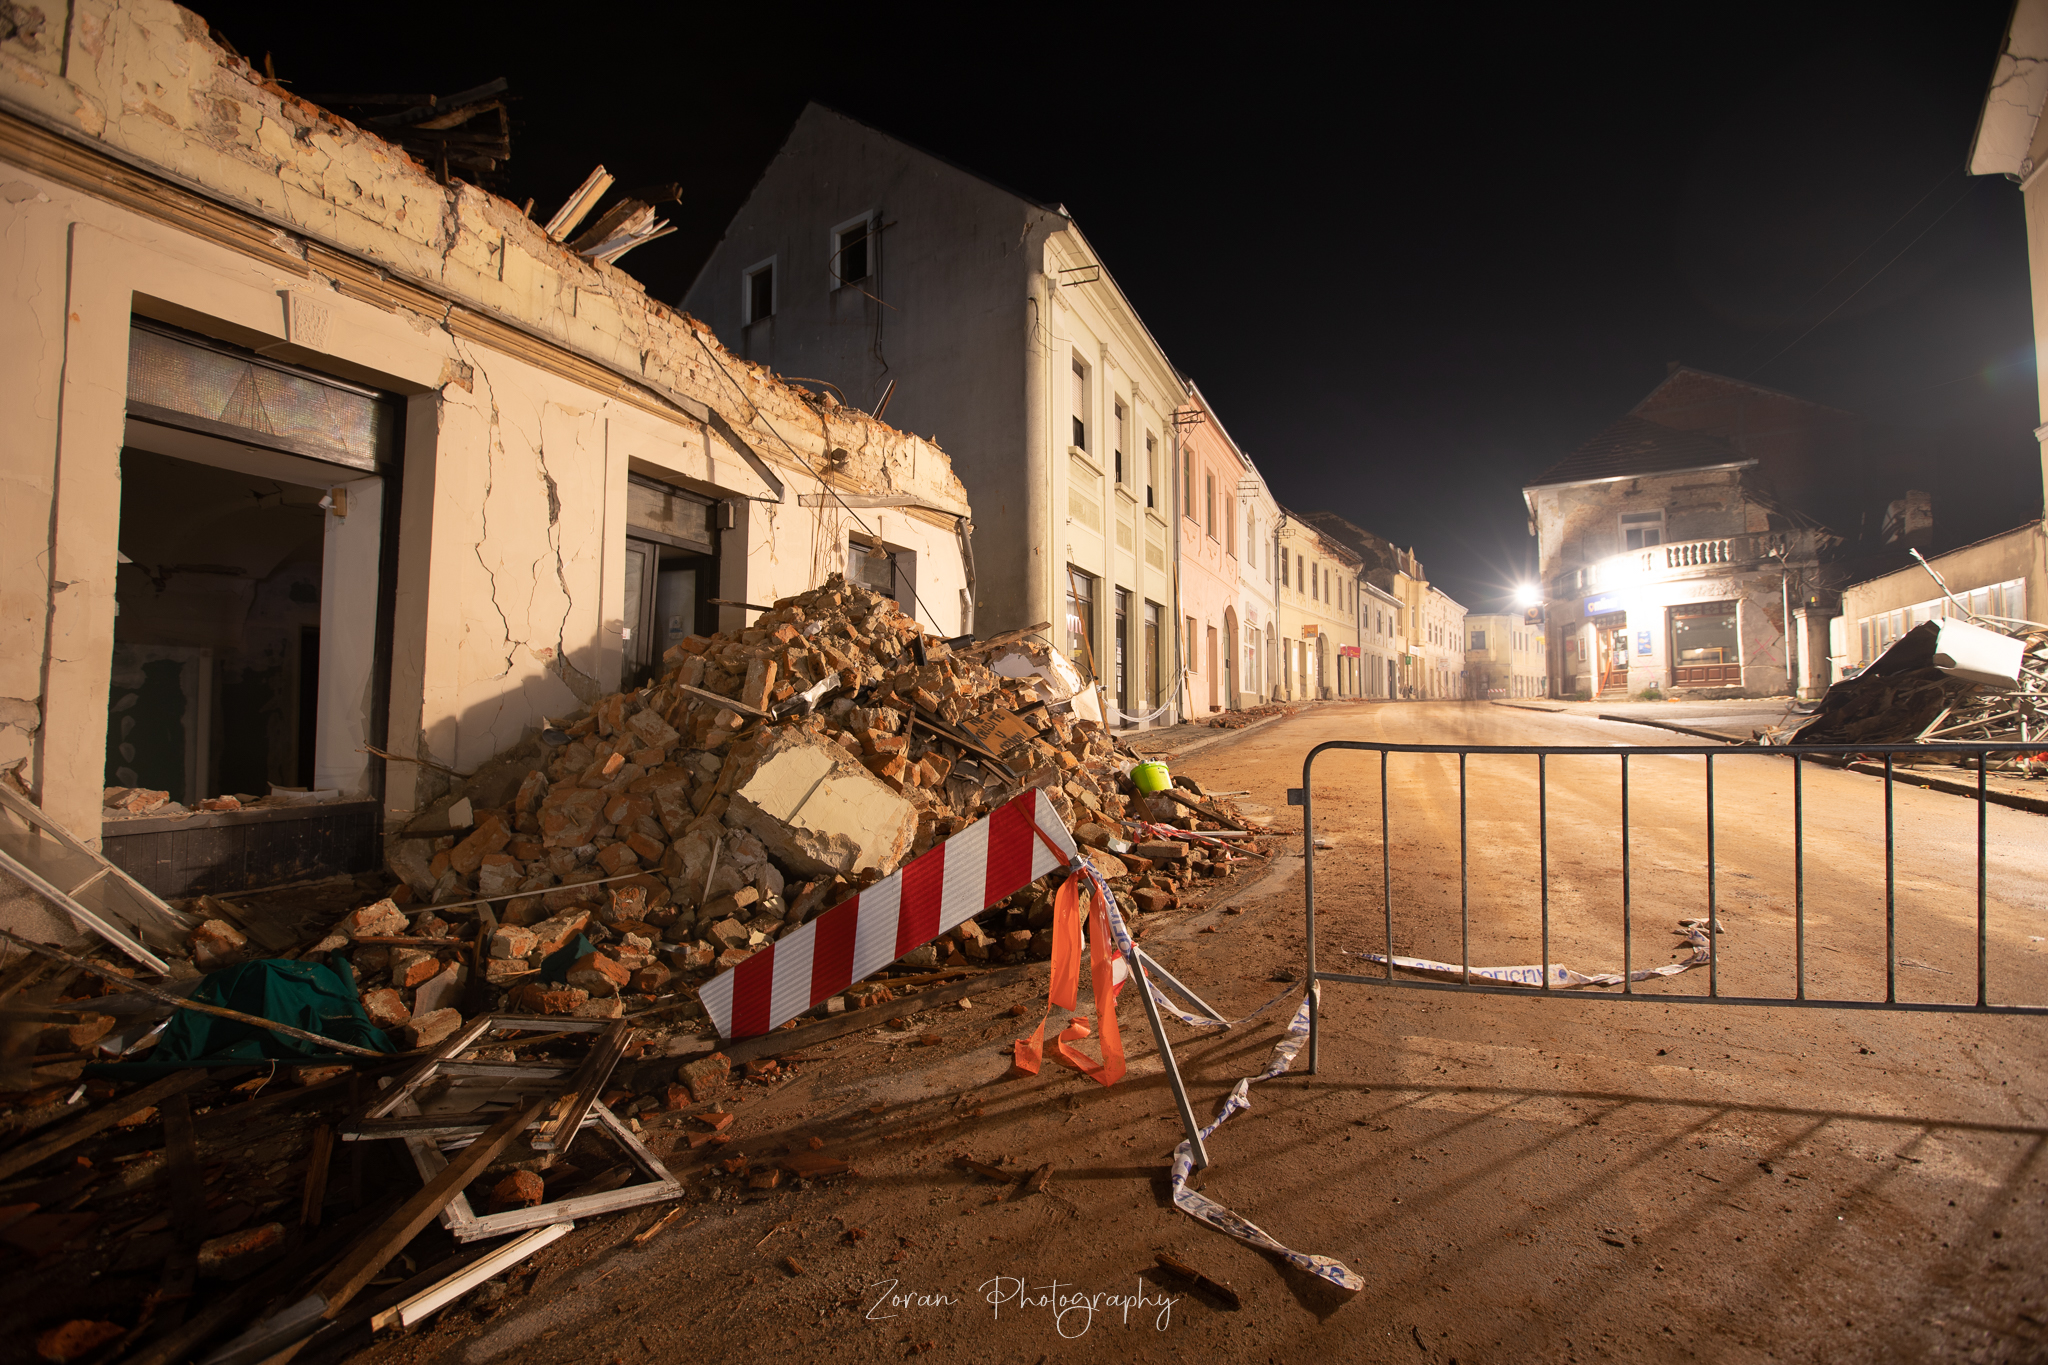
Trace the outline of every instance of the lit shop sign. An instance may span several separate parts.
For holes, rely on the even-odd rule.
[[[1582,614],[1588,617],[1624,610],[1622,599],[1616,594],[1608,594],[1586,599],[1583,605]]]

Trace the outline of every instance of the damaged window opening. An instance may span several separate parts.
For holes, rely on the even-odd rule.
[[[102,836],[108,855],[161,895],[234,890],[290,877],[360,870],[375,863],[376,803],[382,779],[363,746],[385,743],[382,693],[374,681],[389,667],[384,553],[389,476],[394,474],[404,412],[397,398],[138,318],[131,327],[121,482],[104,784],[170,795],[143,820],[109,814]]]
[[[1070,565],[1067,574],[1067,645],[1070,659],[1090,680],[1096,676],[1092,644],[1095,628],[1095,577]]]
[[[856,532],[849,537],[847,578],[851,581],[863,584],[897,602],[907,615],[915,615],[915,553],[909,549],[885,543]]]
[[[718,584],[714,501],[633,472],[628,475],[624,589],[622,608],[622,687],[636,687],[658,673],[663,653],[691,634],[710,634],[716,630],[716,609],[709,604]]]
[[[852,225],[842,227],[835,232],[835,280],[841,286],[865,281],[869,278],[870,230],[868,221],[864,219]]]
[[[751,324],[771,317],[775,310],[775,274],[773,259],[756,266],[744,273],[743,280],[744,323]]]

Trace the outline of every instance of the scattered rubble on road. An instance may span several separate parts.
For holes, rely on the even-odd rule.
[[[0,1240],[14,1257],[16,1317],[39,1322],[45,1359],[78,1360],[119,1340],[128,1360],[206,1359],[203,1347],[245,1333],[213,1359],[260,1359],[320,1329],[308,1360],[452,1304],[523,1258],[551,1254],[537,1232],[691,1197],[668,1163],[693,1165],[704,1198],[731,1198],[857,1176],[856,1166],[817,1135],[797,1151],[735,1144],[735,1108],[797,1075],[818,1038],[902,1019],[905,1042],[947,1041],[912,1022],[921,1009],[968,1002],[1051,956],[1052,890],[1041,881],[812,1009],[816,1022],[734,1046],[710,1033],[696,988],[1034,786],[1053,804],[1141,937],[1150,918],[1203,904],[1202,887],[1271,852],[1266,815],[1208,796],[1190,779],[1148,798],[1128,778],[1136,757],[1102,724],[1095,692],[1068,662],[1026,631],[977,643],[930,638],[888,598],[835,576],[819,589],[775,604],[743,631],[681,641],[648,686],[606,697],[454,784],[387,846],[392,885],[331,922],[276,919],[224,897],[153,906],[151,944],[171,973],[39,947],[0,968],[0,1134]],[[1044,1190],[1052,1167],[988,1167],[1011,1199]],[[109,789],[109,809],[161,813],[161,793]],[[675,1220],[673,1208],[639,1234],[643,1240]]]

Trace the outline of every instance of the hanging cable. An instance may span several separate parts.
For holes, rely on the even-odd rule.
[[[880,549],[879,536],[838,493],[782,435],[758,408],[704,340],[701,333],[692,328],[693,334],[708,357],[750,410],[754,417],[817,482],[820,486]],[[910,589],[914,604],[928,616],[935,632],[939,629],[937,617],[922,600],[913,582]],[[892,575],[896,575],[895,551],[883,549],[884,556],[891,562]],[[818,519],[819,535],[823,534],[823,506],[821,502]]]

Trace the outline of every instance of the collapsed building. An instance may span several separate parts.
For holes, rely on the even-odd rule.
[[[552,221],[430,169],[397,145],[286,91],[168,0],[119,0],[12,25],[0,43],[0,188],[7,222],[0,379],[11,420],[1,434],[0,765],[15,764],[44,809],[162,896],[183,896],[378,865],[381,836],[417,823],[467,772],[603,698],[651,680],[679,640],[742,630],[768,605],[844,574],[889,599],[920,632],[944,638],[972,628],[971,509],[943,451],[728,353],[704,326],[648,297],[617,260],[660,230],[631,199],[575,237],[609,179],[600,172]],[[8,910],[14,928],[56,932],[36,902]]]

